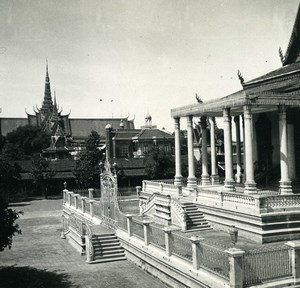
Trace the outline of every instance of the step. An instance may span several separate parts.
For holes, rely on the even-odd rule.
[[[120,241],[116,238],[113,239],[104,239],[97,241],[91,241],[94,243],[92,244],[97,243],[103,244],[110,243],[115,243]]]
[[[198,215],[200,214],[196,215],[186,215],[186,219],[188,220],[188,219],[193,220],[196,219],[194,220],[200,219],[204,219],[205,218],[202,214]]]
[[[109,259],[118,258],[124,256],[125,256],[125,252],[123,253],[112,254],[100,255],[95,255],[94,259],[96,260],[101,259]]]
[[[114,248],[120,246],[120,243],[118,242],[114,243],[93,243],[93,247],[109,248]]]
[[[94,256],[97,257],[97,256],[100,257],[104,257],[109,255],[112,256],[121,255],[125,254],[125,251],[122,249],[120,249],[116,251],[113,250],[109,251],[94,251]]]
[[[212,230],[212,227],[208,226],[209,227],[204,227],[198,228],[200,227],[190,228],[185,231],[182,231],[186,233],[187,232],[192,232],[201,231],[205,231]]]
[[[200,224],[200,225],[204,223],[207,224],[205,223],[209,224],[208,223],[206,219],[198,219],[200,220],[188,221],[190,220],[186,221],[187,225],[195,225]]]
[[[92,236],[92,240],[96,240],[109,239],[116,239],[118,238],[114,235],[94,235],[96,236]]]
[[[110,258],[100,259],[94,260],[90,262],[86,262],[89,264],[107,263],[108,262],[121,261],[126,260],[126,256],[121,256],[123,257],[114,258]]]
[[[200,214],[203,215],[203,213],[197,210],[193,211],[186,211],[187,213],[185,214],[190,215],[196,215]]]
[[[123,251],[123,248],[120,246],[115,246],[113,247],[97,247],[95,248],[94,246],[94,251],[109,251],[107,252],[112,251]]]

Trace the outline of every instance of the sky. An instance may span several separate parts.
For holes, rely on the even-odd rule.
[[[240,70],[246,82],[281,66],[278,50],[279,46],[286,50],[297,11],[299,0],[104,0],[0,0],[0,107],[2,111],[0,117],[26,117],[25,110],[32,115],[34,106],[40,107],[44,93],[46,59],[48,59],[52,95],[55,88],[58,105],[63,108],[63,114],[71,113],[70,118],[80,118],[135,117],[136,128],[144,124],[144,118],[149,111],[153,124],[173,132],[174,126],[170,113],[171,109],[190,104],[196,103],[195,92],[205,101],[221,97],[242,89],[236,73]]]

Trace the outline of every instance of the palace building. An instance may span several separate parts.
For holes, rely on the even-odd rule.
[[[21,126],[29,125],[42,127],[46,131],[50,132],[51,135],[55,135],[58,125],[61,133],[72,140],[78,145],[85,142],[84,141],[93,130],[97,132],[100,136],[104,137],[105,133],[105,125],[110,124],[114,130],[121,127],[127,129],[134,129],[134,120],[130,120],[128,118],[70,118],[70,114],[63,114],[56,101],[56,96],[54,91],[54,100],[52,97],[48,67],[47,63],[46,68],[45,87],[44,96],[41,108],[34,108],[34,114],[27,113],[27,117],[21,118],[10,118],[6,117],[0,118],[0,135],[5,136],[10,132]]]

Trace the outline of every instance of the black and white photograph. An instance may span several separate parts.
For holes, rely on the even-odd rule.
[[[294,0],[0,0],[0,288],[251,288],[300,287],[300,4]]]

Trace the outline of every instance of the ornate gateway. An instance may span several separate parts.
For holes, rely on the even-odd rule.
[[[116,174],[115,169],[110,167],[112,166],[110,164],[107,160],[103,168],[100,164],[101,170],[100,178],[101,184],[101,214],[103,222],[108,226],[115,229],[117,224],[117,213],[119,212],[118,207],[118,196],[117,198],[118,190],[117,178]]]

